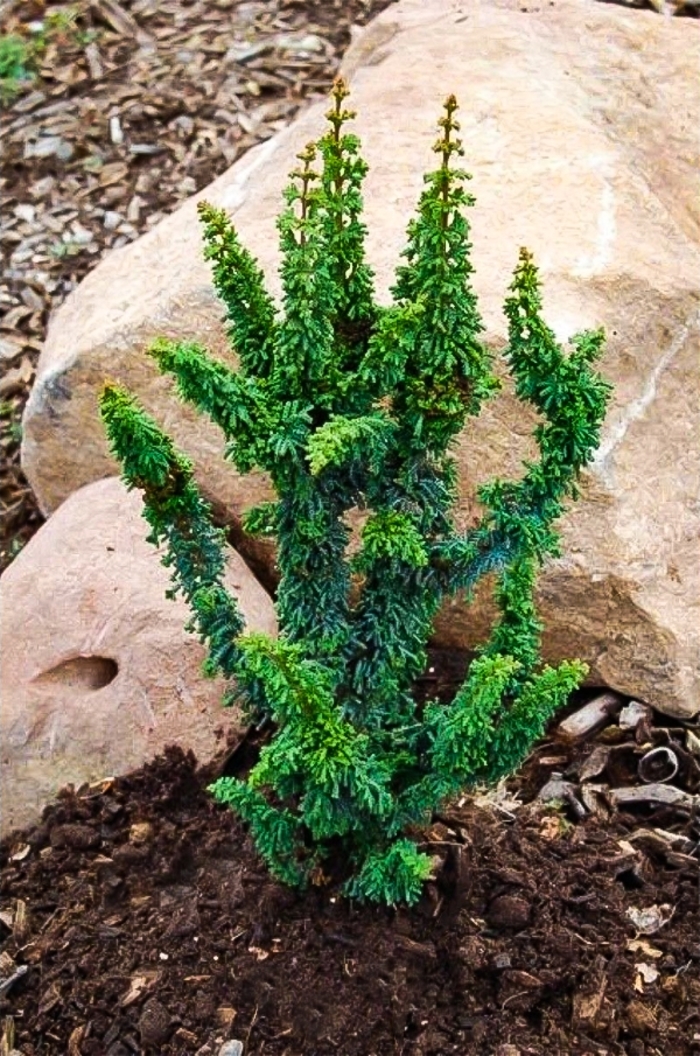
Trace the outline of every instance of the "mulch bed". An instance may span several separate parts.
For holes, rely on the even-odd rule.
[[[51,315],[107,252],[133,241],[222,173],[249,149],[288,124],[309,100],[326,96],[355,27],[363,25],[393,0],[79,0],[65,5],[38,0],[11,0],[0,3],[0,32],[43,43],[33,76],[13,98],[0,99],[0,134],[4,164],[0,176],[0,236],[3,282],[0,292],[0,573],[44,521],[20,466],[21,419]]]
[[[529,1054],[680,1056],[700,1052],[700,931],[697,815],[662,805],[627,812],[591,812],[581,821],[561,805],[537,800],[554,767],[584,779],[594,751],[623,737],[614,725],[583,746],[569,747],[555,737],[542,743],[517,778],[491,796],[461,799],[435,820],[425,837],[427,848],[444,862],[418,907],[394,909],[348,903],[332,883],[298,894],[271,881],[235,816],[213,803],[204,789],[223,762],[199,768],[193,756],[175,748],[133,774],[62,794],[32,831],[15,834],[0,845],[0,978],[15,978],[0,999],[0,1015],[5,1015],[5,1053],[14,1047],[27,1056],[127,1056],[132,1053],[213,1056],[376,1056],[525,1056]],[[427,691],[444,688],[461,667],[450,654],[435,654]],[[250,763],[246,752],[228,753],[227,773]],[[657,835],[661,831],[686,851],[678,854]],[[680,725],[666,740],[688,735]]]

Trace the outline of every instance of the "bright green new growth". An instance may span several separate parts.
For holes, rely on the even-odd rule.
[[[366,171],[355,137],[346,133],[345,86],[335,84],[327,133],[301,154],[279,223],[282,253],[283,311],[279,314],[265,289],[262,273],[222,211],[201,204],[206,250],[241,367],[234,372],[196,345],[158,340],[150,350],[161,368],[174,376],[180,395],[211,416],[227,437],[227,456],[242,473],[258,467],[270,475],[278,498],[249,512],[246,529],[275,538],[281,579],[277,601],[280,638],[245,633],[236,601],[223,586],[222,539],[194,485],[191,465],[125,391],[109,385],[102,396],[102,416],[128,485],[143,489],[152,541],[165,543],[174,586],[191,604],[194,628],[209,647],[208,670],[233,678],[251,721],[272,720],[273,733],[246,781],[224,776],[211,789],[248,823],[262,857],[277,878],[301,886],[322,874],[324,858],[344,852],[350,863],[349,895],[391,903],[417,901],[432,861],[418,849],[420,827],[448,795],[511,773],[586,671],[580,662],[540,666],[540,623],[532,600],[537,567],[546,555],[557,552],[556,520],[597,446],[610,388],[591,367],[603,345],[602,331],[577,335],[567,356],[543,321],[537,271],[529,254],[522,249],[506,306],[510,342],[504,354],[518,394],[542,415],[535,436],[541,455],[517,481],[494,480],[480,490],[483,518],[464,534],[452,525],[457,475],[448,450],[465,423],[498,388],[472,287],[465,173],[451,166],[462,152],[452,96],[440,121],[439,168],[427,176],[388,308],[377,306],[363,246],[361,183]],[[452,702],[417,706],[412,687],[426,666],[426,646],[437,610],[446,596],[470,589],[486,573],[493,573],[500,617]],[[348,513],[356,507],[367,512],[359,552],[348,558]]]

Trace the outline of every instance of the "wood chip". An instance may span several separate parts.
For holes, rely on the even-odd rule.
[[[92,0],[90,5],[95,13],[101,18],[116,32],[124,36],[136,38],[140,32],[140,27],[134,18],[115,0]]]
[[[646,986],[653,984],[659,978],[659,971],[655,967],[644,962],[639,962],[635,964],[636,975],[634,986],[635,990],[640,993],[644,992]]]
[[[197,1035],[190,1031],[180,1026],[175,1033],[175,1037],[181,1042],[190,1046],[196,1045],[198,1041]]]
[[[13,932],[13,937],[18,945],[22,945],[26,938],[29,931],[29,921],[26,902],[21,899],[17,899],[15,909],[12,928]]]
[[[692,730],[688,729],[686,732],[686,748],[694,755],[700,758],[700,738]]]
[[[584,761],[579,772],[579,780],[584,782],[598,776],[605,770],[610,753],[610,747],[603,745],[597,745],[593,751]]]
[[[45,1015],[63,1000],[63,996],[57,982],[53,982],[43,994],[39,1004],[38,1015]]]
[[[679,851],[687,854],[693,851],[696,845],[693,840],[681,833],[675,833],[657,828],[641,828],[636,830],[629,837],[631,843],[637,843],[645,850],[662,854],[672,851]]]
[[[655,1030],[658,1022],[656,1013],[645,1005],[640,1001],[635,999],[629,1003],[627,1010],[627,1017],[631,1028],[637,1036],[643,1036],[650,1031]]]
[[[128,166],[122,162],[115,162],[104,166],[101,170],[98,177],[100,187],[104,188],[119,183],[125,179],[128,173]]]
[[[611,717],[621,709],[623,702],[621,697],[613,692],[605,692],[596,697],[562,721],[557,728],[557,734],[568,741],[579,742],[584,740],[591,736],[609,722]]]
[[[573,996],[572,1009],[572,1024],[575,1029],[589,1028],[595,1024],[600,1012],[608,981],[604,959],[599,957],[594,966],[592,975],[588,980]]]
[[[646,940],[637,938],[630,940],[627,944],[627,949],[632,952],[640,953],[647,957],[655,959],[663,957],[663,951],[651,946]]]
[[[18,1056],[17,1051],[14,1047],[15,1043],[15,1033],[14,1018],[11,1016],[5,1016],[3,1023],[2,1032],[0,1036],[0,1056]]]
[[[29,357],[25,356],[19,366],[10,369],[0,380],[0,398],[5,398],[15,393],[22,391],[32,379],[34,375],[35,369]]]
[[[154,987],[160,977],[160,973],[156,971],[146,971],[131,977],[129,989],[120,1001],[120,1007],[126,1008],[138,1001]]]
[[[586,809],[576,796],[576,787],[570,782],[566,781],[559,775],[555,773],[539,792],[537,797],[545,803],[555,801],[567,804],[578,818],[583,818],[586,813]]]
[[[68,1042],[68,1056],[81,1056],[82,1052],[81,1044],[86,1030],[86,1025],[84,1024],[74,1028],[69,1037]]]
[[[95,81],[101,80],[104,75],[104,69],[100,52],[96,43],[92,42],[85,47],[85,55],[91,78]]]
[[[172,1018],[166,1007],[157,998],[150,998],[145,1004],[138,1022],[142,1045],[158,1048],[164,1043],[168,1036],[172,1022]]]
[[[216,1020],[218,1025],[224,1029],[228,1029],[234,1021],[237,1015],[237,1011],[233,1007],[223,1006],[216,1009]]]
[[[644,786],[614,789],[610,790],[609,796],[613,803],[618,806],[640,803],[654,803],[681,806],[691,809],[700,803],[700,796],[694,796],[672,785],[660,784],[648,784]]]

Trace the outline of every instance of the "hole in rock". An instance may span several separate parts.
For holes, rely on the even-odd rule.
[[[99,656],[78,656],[62,662],[51,669],[42,673],[34,679],[35,684],[62,685],[75,689],[80,689],[92,691],[100,689],[110,684],[118,673],[118,665],[113,659]]]

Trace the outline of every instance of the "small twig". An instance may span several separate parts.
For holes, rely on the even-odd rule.
[[[4,996],[14,984],[17,981],[27,973],[29,969],[27,965],[21,965],[7,978],[0,982],[0,996]]]
[[[528,990],[525,990],[518,992],[505,999],[501,1006],[501,1009],[504,1009],[508,1003],[515,1000],[520,997],[528,995],[532,991]]]
[[[256,1004],[252,1018],[245,1038],[244,1049],[247,1049],[251,1033],[254,1026],[257,1021],[259,1009],[259,1006]]]

